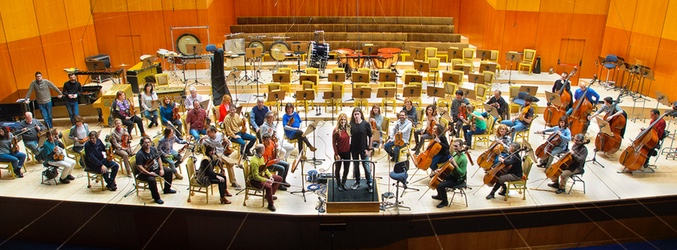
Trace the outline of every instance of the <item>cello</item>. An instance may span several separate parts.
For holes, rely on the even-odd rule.
[[[623,137],[621,135],[621,131],[625,128],[627,121],[624,115],[621,114],[614,117],[609,121],[608,120],[609,127],[612,133],[613,134],[609,135],[600,131],[598,135],[595,140],[595,150],[611,154],[617,152],[620,148]],[[620,101],[620,97],[625,93],[622,90],[621,92],[615,101],[612,107],[612,110],[604,116],[604,120],[607,121],[608,117],[615,114],[616,108]]]
[[[567,86],[571,86],[570,85],[569,79],[576,74],[579,69],[576,65],[573,70],[569,73],[567,77],[564,81],[563,86],[559,89],[557,93],[560,97],[561,106],[548,105],[544,111],[544,118],[546,125],[550,127],[556,126],[559,120],[562,116],[566,115],[566,107],[568,107],[571,102],[572,98],[571,94],[566,90]]]
[[[591,85],[597,80],[596,75],[590,83],[586,89],[581,97],[574,103],[574,107],[572,112],[569,118],[570,129],[573,135],[586,132],[589,125],[588,117],[592,111],[592,108],[595,106],[587,99],[587,93],[589,90]]]
[[[562,143],[562,139],[559,133],[555,133],[551,134],[545,142],[538,147],[535,151],[535,156],[540,159],[546,158],[547,156],[551,154],[553,149]]]
[[[677,112],[674,111],[670,112],[666,112],[653,122],[635,138],[631,146],[627,147],[621,154],[618,161],[626,168],[632,172],[641,168],[649,157],[649,155],[661,139],[655,130],[652,129],[665,115],[673,115]]]
[[[496,140],[492,144],[489,148],[489,149],[482,153],[476,160],[479,166],[486,171],[491,169],[490,168],[494,165],[494,159],[498,156],[503,152],[504,152],[506,147],[500,141]]]
[[[570,167],[575,164],[574,153],[573,151],[569,151],[564,155],[556,162],[552,164],[551,165],[547,170],[546,168],[546,178],[551,179],[559,177],[564,170],[574,170]],[[587,144],[591,141],[589,140],[584,140],[583,145]]]
[[[422,170],[427,170],[430,166],[432,162],[433,157],[439,153],[442,147],[440,143],[435,140],[431,140],[426,148],[426,150],[420,154],[413,158],[414,165],[418,168]]]
[[[431,179],[428,185],[430,189],[436,189],[440,183],[444,181],[448,175],[450,175],[454,170],[458,168],[457,164],[456,163],[453,159],[454,156],[451,156],[449,160],[439,169]]]
[[[507,173],[508,171],[512,166],[508,166],[503,163],[499,163],[493,168],[486,172],[484,178],[483,176],[483,181],[485,185],[492,186],[497,182],[499,176],[500,176]],[[526,150],[528,149],[526,147],[518,150],[512,153],[506,157],[507,160],[507,158]]]

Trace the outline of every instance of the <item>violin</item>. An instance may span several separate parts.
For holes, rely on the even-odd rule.
[[[131,136],[128,134],[127,133],[123,133],[121,136],[121,147],[125,149],[130,147],[131,141]]]
[[[548,105],[544,112],[544,118],[546,125],[550,127],[557,126],[559,120],[562,116],[566,115],[566,107],[568,107],[571,102],[572,98],[570,93],[566,89],[570,84],[569,79],[576,74],[579,68],[576,65],[573,70],[569,73],[567,77],[564,81],[563,86],[559,89],[557,93],[560,97],[560,102],[562,106]]]
[[[405,142],[403,139],[403,132],[401,131],[399,131],[399,123],[395,128],[395,132],[396,130],[394,137],[394,145],[398,147],[404,147],[405,143]]]
[[[129,104],[129,116],[132,117],[136,115],[136,112],[132,102],[131,99],[128,98],[127,100]]]
[[[224,138],[222,142],[222,146],[224,147],[224,151],[223,154],[227,156],[231,155],[233,152],[232,148],[230,146],[230,142],[229,140]]]
[[[286,125],[290,127],[292,127],[293,123],[294,125],[295,119],[292,115]]]
[[[179,112],[179,108],[177,107],[175,103],[173,103],[173,107],[174,107],[172,110],[172,119],[175,120],[180,120],[181,118],[181,116]]]
[[[426,129],[426,132],[430,135],[432,135],[434,130],[437,123],[436,118],[435,120],[434,118],[429,120],[428,125]]]
[[[536,157],[540,159],[547,158],[552,152],[554,148],[562,143],[562,139],[560,135],[560,133],[554,133],[549,136],[547,140],[536,149],[535,153]]]
[[[435,140],[431,140],[426,148],[426,150],[420,154],[419,154],[415,157],[413,157],[413,162],[416,167],[422,170],[427,170],[430,166],[432,162],[433,157],[437,155],[440,151],[442,147],[440,143]]]
[[[671,111],[663,114],[649,125],[649,127],[644,130],[636,137],[631,146],[627,147],[621,154],[619,158],[619,162],[630,171],[634,171],[640,169],[649,157],[651,151],[658,143],[660,139],[658,133],[653,128],[665,115],[675,115],[677,111]]]
[[[241,128],[240,132],[243,134],[246,133],[246,120],[243,116],[241,124]]]
[[[595,140],[595,147],[596,151],[603,151],[601,152],[612,154],[618,151],[620,148],[623,137],[621,135],[621,131],[625,128],[627,121],[624,115],[620,114],[612,118],[608,123],[612,133],[613,134],[609,135],[600,131]],[[611,115],[614,115],[621,96],[625,93],[622,90],[612,107],[612,111],[608,112],[604,117],[605,122]]]
[[[591,112],[594,105],[588,100],[587,95],[591,85],[597,80],[596,75],[592,80],[590,84],[586,89],[583,94],[574,104],[573,111],[569,117],[570,129],[573,135],[586,132],[589,125],[589,120],[587,119]]]
[[[11,146],[11,153],[13,154],[19,152],[20,148],[19,143],[19,138],[18,136],[14,136],[12,137]]]
[[[503,152],[505,151],[505,147],[502,143],[497,140],[493,142],[489,149],[482,153],[477,159],[478,165],[486,171],[490,169],[494,164],[494,159],[498,156]]]
[[[492,186],[497,182],[499,176],[500,176],[507,173],[509,169],[513,166],[508,166],[504,163],[500,163],[495,166],[495,167],[486,172],[484,178],[483,176],[483,181],[485,185]],[[512,153],[508,156],[507,155],[506,159],[516,154],[519,154],[519,152],[527,150],[527,148],[522,148]]]
[[[114,150],[112,144],[109,142],[108,142],[105,147],[106,151],[106,160],[109,161],[113,161],[114,155]]]
[[[458,117],[464,120],[466,120],[468,116],[468,113],[467,106],[464,104],[460,106],[458,112]]]
[[[520,112],[520,113],[517,120],[524,121],[526,121],[526,117],[528,113],[531,108],[531,106],[524,106]]]

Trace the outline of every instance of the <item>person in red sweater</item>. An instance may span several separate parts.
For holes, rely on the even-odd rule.
[[[345,185],[347,177],[350,164],[349,160],[351,159],[350,146],[350,137],[348,125],[347,116],[345,113],[341,113],[338,117],[338,121],[337,125],[332,134],[332,144],[334,151],[334,156],[335,160],[347,160],[343,164],[343,173],[341,176],[341,168],[340,164],[335,168],[335,172],[336,182],[340,191],[348,190]]]

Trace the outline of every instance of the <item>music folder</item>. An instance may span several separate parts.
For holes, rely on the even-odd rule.
[[[484,76],[485,75],[481,74],[470,73],[468,76],[468,81],[471,82],[479,84],[484,84]]]
[[[367,87],[362,87],[364,88],[356,88],[352,90],[352,98],[356,98],[355,99],[359,98],[360,99],[364,99],[371,98],[371,88]]]
[[[382,87],[377,90],[377,98],[394,98],[397,92],[397,88],[395,87]]]
[[[608,122],[607,122],[602,118],[598,116],[597,115],[596,119],[600,129],[600,133],[602,133],[612,136],[613,134],[611,130]]]
[[[561,98],[560,95],[547,91],[545,91],[547,102],[553,105],[560,107],[562,106],[561,102]]]
[[[459,88],[464,92],[464,97],[470,100],[472,100],[476,99],[476,95],[474,90],[470,89],[463,88]]]
[[[487,112],[493,116],[497,119],[500,118],[499,114],[496,107],[495,109],[495,107],[485,103],[484,102],[483,106],[486,112]]]
[[[430,67],[428,62],[420,61],[414,61],[414,69],[415,69],[420,72],[430,72]]]

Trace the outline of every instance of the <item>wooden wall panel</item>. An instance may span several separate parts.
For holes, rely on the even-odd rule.
[[[0,100],[7,98],[9,95],[17,90],[17,85],[16,85],[14,72],[12,67],[12,63],[10,57],[9,50],[7,44],[3,42],[4,43],[0,43],[0,75],[2,75],[2,80],[0,80]]]
[[[300,1],[288,0],[233,0],[234,4],[236,17],[245,16],[357,16],[359,11],[359,16],[457,16],[460,0],[443,1],[435,0],[421,0],[417,1],[405,0],[394,0],[390,1],[378,0],[341,0],[333,1],[311,0]]]
[[[15,1],[0,1],[0,11],[2,15],[3,24],[6,34],[6,39],[9,41],[15,41],[23,39],[35,37],[39,34],[38,26],[35,17],[35,13],[32,0],[19,0]]]
[[[208,20],[208,24],[210,27],[210,32],[212,36],[212,43],[217,44],[217,48],[225,39],[224,35],[231,33],[230,30],[230,24],[235,24],[236,22],[235,12],[233,6],[234,6],[232,1],[213,1],[207,10]]]
[[[37,70],[46,73],[42,75],[47,79],[51,79],[47,72],[47,67],[45,64],[45,59],[41,42],[39,36],[31,38],[23,39],[18,41],[10,42],[8,44],[12,65],[12,69],[16,76],[16,84],[18,89],[27,89],[32,81],[35,79],[34,74]]]

